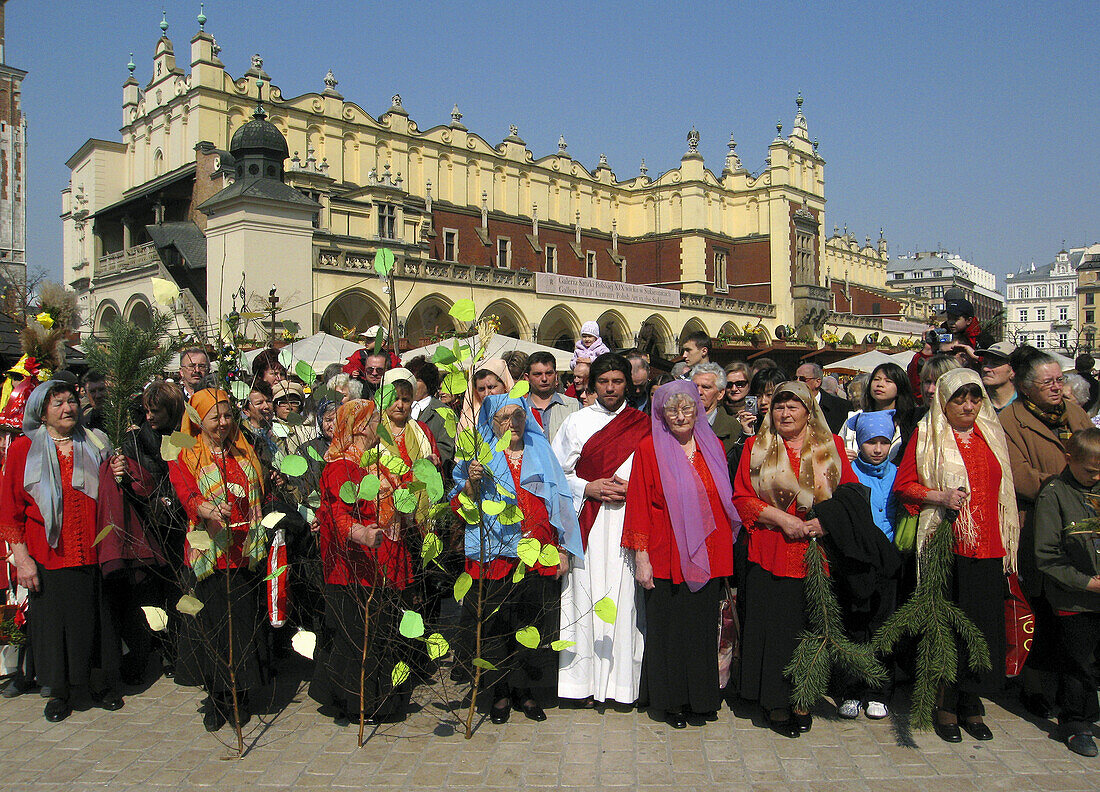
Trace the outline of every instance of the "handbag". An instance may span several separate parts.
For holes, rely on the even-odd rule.
[[[898,550],[906,553],[914,551],[915,545],[919,514],[910,514],[906,512],[904,516],[899,520],[895,532],[894,539],[894,543]]]
[[[1024,596],[1017,575],[1012,573],[1006,577],[1008,584],[1004,602],[1006,639],[1005,670],[1006,676],[1011,678],[1019,675],[1024,666],[1032,645],[1035,627],[1034,612]]]
[[[724,584],[725,596],[719,603],[718,657],[719,689],[724,689],[730,680],[733,664],[740,656],[739,636],[740,632],[737,614],[736,601],[736,596],[727,580]]]

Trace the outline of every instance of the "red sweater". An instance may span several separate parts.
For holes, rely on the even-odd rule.
[[[654,578],[670,580],[674,585],[684,582],[678,548],[674,536],[653,443],[652,436],[644,438],[635,452],[628,486],[622,542],[622,546],[630,549],[648,551]],[[696,453],[691,462],[705,489],[716,528],[708,536],[706,541],[711,579],[733,574],[733,549],[732,530],[709,469],[701,453]],[[683,486],[694,486],[686,482]]]
[[[975,543],[967,545],[957,541],[955,551],[959,555],[974,559],[1003,558],[1005,554],[1000,534],[998,503],[1001,475],[1001,466],[976,425],[969,445],[958,444],[967,472],[971,492],[965,506],[973,516],[978,535]],[[894,490],[898,493],[899,501],[910,514],[918,513],[930,488],[920,485],[916,462],[918,428],[913,434],[905,449],[894,484]]]
[[[337,460],[326,465],[320,480],[321,505],[318,512],[320,548],[324,581],[329,584],[348,585],[353,582],[372,587],[378,583],[402,590],[411,582],[413,573],[411,556],[405,544],[385,536],[379,548],[368,548],[349,540],[352,523],[367,525],[377,521],[374,501],[359,500],[354,504],[347,504],[339,497],[340,486],[349,481],[357,486],[368,472],[358,465],[346,460]]]
[[[227,498],[231,508],[230,520],[231,538],[229,549],[229,562],[231,570],[246,567],[251,563],[243,558],[243,548],[251,523],[249,500],[247,494],[250,487],[260,487],[259,482],[250,483],[240,465],[234,457],[230,455],[225,458],[225,477],[228,485],[227,489],[245,493],[244,497],[230,493]],[[205,527],[206,523],[198,514],[197,510],[206,500],[190,470],[175,459],[168,463],[170,480],[191,522]],[[217,558],[216,569],[226,569],[226,556],[223,552]],[[206,527],[207,532],[216,532],[221,529]]]
[[[734,503],[745,528],[749,531],[748,560],[779,577],[805,578],[804,556],[809,540],[790,540],[777,527],[757,522],[764,508],[770,505],[758,497],[751,483],[750,462],[753,445],[757,437],[749,437],[743,452],[734,483]],[[840,484],[859,482],[847,457],[842,439],[834,435],[833,440],[836,445],[841,464]],[[797,478],[800,465],[800,457],[794,454],[787,448],[787,454],[792,470]],[[792,501],[786,512],[796,515],[796,502]]]
[[[97,563],[97,555],[93,545],[97,534],[96,501],[85,494],[72,488],[73,457],[58,453],[62,485],[62,523],[56,548],[51,548],[47,542],[43,517],[38,505],[25,490],[23,483],[27,459],[31,444],[30,438],[22,436],[13,441],[8,450],[0,486],[0,538],[10,543],[26,543],[30,556],[43,567],[50,570],[88,565]]]

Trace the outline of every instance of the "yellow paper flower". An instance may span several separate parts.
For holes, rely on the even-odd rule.
[[[36,320],[47,330],[51,329],[54,323],[54,321],[48,312],[41,312],[36,316]]]

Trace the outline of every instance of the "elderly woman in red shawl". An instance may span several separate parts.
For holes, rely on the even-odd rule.
[[[744,580],[746,606],[742,637],[740,696],[760,702],[769,723],[777,733],[792,738],[811,729],[812,719],[809,713],[790,710],[791,684],[784,674],[805,624],[803,584],[805,576],[804,556],[810,539],[824,535],[818,519],[804,519],[815,504],[830,499],[839,484],[858,482],[841,440],[830,431],[820,407],[803,382],[786,382],[776,388],[758,434],[747,441],[734,482],[734,503],[748,533],[748,567]]]
[[[264,684],[258,638],[261,628],[261,600],[262,576],[258,573],[267,550],[261,519],[262,473],[257,456],[238,430],[234,405],[228,392],[208,388],[193,395],[181,429],[196,439],[195,445],[181,451],[167,468],[189,521],[184,553],[194,577],[193,596],[203,605],[196,615],[183,617],[177,663],[177,682],[204,686],[208,693],[203,721],[207,731],[218,731],[236,711],[241,727],[250,720],[249,692]],[[237,707],[232,706],[235,686]]]
[[[634,551],[637,580],[645,591],[646,634],[639,700],[663,711],[672,728],[685,728],[687,711],[706,717],[716,713],[721,703],[718,664],[718,617],[722,578],[733,573],[733,539],[741,524],[732,502],[732,491],[724,449],[707,420],[696,386],[684,380],[663,385],[655,392],[652,412],[652,432],[636,449],[627,493],[622,545]]]
[[[356,399],[338,407],[334,432],[320,483],[319,533],[325,596],[324,632],[317,651],[315,672],[309,695],[332,710],[335,724],[347,726],[355,712],[368,723],[381,722],[400,714],[404,691],[393,687],[391,673],[396,660],[394,651],[404,592],[414,576],[411,556],[401,533],[400,515],[393,506],[393,491],[401,484],[386,468],[363,456],[378,445],[379,414],[373,401]]]

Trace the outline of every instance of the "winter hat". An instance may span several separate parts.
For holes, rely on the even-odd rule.
[[[597,322],[593,321],[588,321],[582,324],[581,335],[591,335],[599,338],[601,334]]]
[[[891,440],[895,433],[895,426],[894,421],[895,409],[858,413],[847,420],[848,428],[855,431],[857,442],[860,445],[876,437],[884,437]]]

